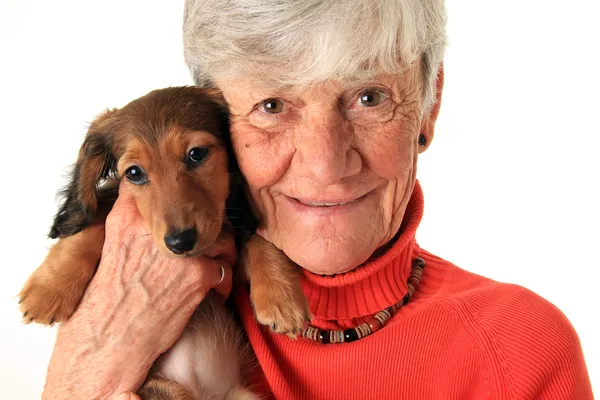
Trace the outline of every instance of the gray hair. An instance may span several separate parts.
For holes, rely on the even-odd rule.
[[[366,80],[378,74],[395,74],[404,71],[420,57],[423,76],[423,111],[427,113],[435,102],[436,80],[446,47],[446,13],[444,0],[285,0],[281,1],[263,0],[186,0],[184,15],[183,34],[185,59],[197,86],[212,86],[215,80],[247,76],[278,86],[305,85],[330,79],[345,81]]]

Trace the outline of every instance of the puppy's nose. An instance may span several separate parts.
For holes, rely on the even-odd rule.
[[[165,243],[167,248],[173,252],[173,253],[178,255],[193,249],[197,241],[197,232],[196,228],[191,228],[181,231],[173,231],[168,233],[164,238]]]

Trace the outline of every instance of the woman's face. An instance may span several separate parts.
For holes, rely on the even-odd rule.
[[[346,272],[365,262],[376,249],[390,241],[398,231],[414,185],[418,150],[418,138],[422,125],[421,105],[422,89],[420,70],[416,67],[400,76],[381,76],[361,85],[342,85],[336,82],[322,83],[303,88],[294,87],[276,91],[270,90],[251,79],[222,80],[217,82],[230,106],[232,143],[242,172],[247,181],[254,205],[261,218],[260,234],[286,253],[289,258],[304,268],[316,274],[333,274]]]

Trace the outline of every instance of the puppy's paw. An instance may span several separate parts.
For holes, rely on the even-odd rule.
[[[142,400],[192,400],[194,399],[186,388],[180,385],[179,383],[156,377],[150,377],[137,394]],[[207,395],[206,397],[202,396],[202,398],[214,398]]]
[[[102,249],[104,230],[104,223],[89,228],[75,235],[60,239],[50,250],[45,260],[29,278],[25,284],[19,295],[19,302],[25,323],[35,322],[51,325],[56,322],[64,322],[71,316],[79,304],[86,288],[96,270]]]
[[[51,325],[57,322],[64,322],[71,316],[77,307],[82,297],[85,286],[80,288],[66,277],[57,277],[52,274],[47,273],[46,269],[43,264],[39,269],[34,272],[27,281],[19,294],[20,309],[23,314],[23,319],[25,323],[35,322],[47,325]]]
[[[269,284],[259,284],[253,283],[251,289],[250,297],[254,310],[257,321],[261,324],[270,327],[274,332],[286,334],[292,339],[296,339],[298,335],[302,333],[308,322],[312,319],[312,315],[308,307],[308,303],[301,288],[302,287],[290,287],[284,284],[280,285],[276,281]]]

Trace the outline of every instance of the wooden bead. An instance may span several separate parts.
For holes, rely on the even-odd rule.
[[[321,342],[321,343],[325,344],[329,343],[329,333],[326,331],[321,330],[320,332],[319,330],[319,338]]]
[[[420,282],[420,280],[422,276],[422,272],[418,272],[423,270],[414,270],[410,275],[409,279],[414,279]]]
[[[372,333],[368,323],[363,323],[357,327],[357,330],[360,338],[370,335]]]
[[[379,322],[381,326],[384,326],[386,322],[386,321],[383,316],[379,313],[378,312],[375,316],[375,320],[376,318]]]
[[[318,337],[319,333],[319,329],[313,327],[313,329],[311,333],[311,339],[316,341]]]
[[[400,302],[378,312],[369,321],[359,325],[354,328],[343,330],[322,330],[312,326],[308,326],[302,333],[303,337],[325,344],[332,343],[339,343],[352,342],[374,333],[381,329],[403,305],[407,304],[413,294],[420,283],[425,265],[423,258],[416,258],[413,262],[413,267],[407,280],[407,292]]]
[[[410,297],[410,296],[407,292],[407,295],[406,293],[402,300],[402,305],[404,305],[409,301]]]
[[[383,313],[386,318],[386,322],[390,319],[392,315],[391,314],[389,310],[387,309],[383,310],[380,312]]]
[[[358,339],[359,338],[358,335],[357,331],[354,329],[348,329],[344,331],[344,342],[352,342]]]
[[[333,331],[330,331],[330,343],[340,343],[342,338],[343,338],[343,332],[335,330],[331,330]]]
[[[381,322],[377,319],[373,318],[374,319],[369,320],[368,324],[372,334],[378,331],[382,326]]]

